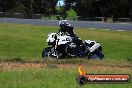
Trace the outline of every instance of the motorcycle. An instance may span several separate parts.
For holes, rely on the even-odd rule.
[[[47,44],[51,47],[44,48],[42,52],[42,58],[46,58],[48,57],[60,59],[58,58],[67,58],[71,57],[80,58],[97,59],[98,58],[102,60],[104,58],[104,54],[102,52],[102,47],[98,42],[89,40],[85,40],[84,39],[83,44],[79,45],[77,43],[73,42],[73,38],[71,36],[67,35],[60,35],[56,33],[50,33],[48,36],[47,40]]]

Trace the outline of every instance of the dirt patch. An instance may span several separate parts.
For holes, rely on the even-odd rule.
[[[15,69],[20,69],[33,68],[41,68],[45,66],[44,64],[38,63],[28,63],[14,62],[0,62],[0,69],[4,70]]]
[[[44,68],[49,66],[51,67],[55,67],[51,64],[53,66],[50,66],[50,64],[43,63],[39,62],[23,62],[25,63],[19,62],[0,62],[0,70],[9,70],[18,69],[16,70],[20,69],[35,68]],[[132,70],[132,68],[130,67],[125,67],[121,66],[123,67],[109,66],[98,65],[96,64],[97,65],[93,64],[87,65],[83,64],[84,67],[86,68],[90,68],[96,70],[119,70],[123,71],[126,70],[127,71]],[[79,64],[53,64],[58,68],[69,68],[67,69],[72,68],[78,68],[79,66]]]

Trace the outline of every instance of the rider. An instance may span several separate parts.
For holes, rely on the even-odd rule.
[[[71,36],[73,41],[77,46],[84,45],[81,39],[76,35],[75,34],[73,30],[75,28],[66,20],[61,20],[59,23],[60,28],[59,31],[60,35],[66,35],[68,33],[70,36],[70,38]]]
[[[59,23],[60,28],[59,31],[61,34],[62,35],[66,35],[66,33],[70,34],[71,37],[75,37],[76,36],[74,32],[73,31],[74,27],[66,20],[61,20]]]

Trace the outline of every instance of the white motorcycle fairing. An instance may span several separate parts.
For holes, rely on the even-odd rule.
[[[51,42],[49,43],[51,43],[55,41],[55,36],[58,34],[54,33],[51,33],[49,34],[48,35],[47,43]]]
[[[60,36],[56,39],[58,39],[58,45],[66,44],[70,42],[72,42],[72,38],[70,36],[64,35],[65,36]]]

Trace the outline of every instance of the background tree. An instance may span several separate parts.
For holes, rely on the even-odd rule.
[[[131,17],[132,12],[131,8],[132,10],[132,0],[65,0],[67,7],[69,7],[74,8],[78,15],[84,17],[94,17],[98,16],[113,17]],[[74,4],[73,6],[71,5]]]
[[[34,13],[48,15],[55,14],[56,12],[55,7],[58,0],[17,0],[18,6],[21,7],[28,17],[28,18],[32,18],[32,17]]]
[[[60,8],[63,9],[59,11],[56,9],[56,5],[59,0],[0,0],[0,11],[5,12],[6,12],[13,9],[14,8],[21,8],[21,10],[18,10],[25,14],[28,18],[32,18],[33,16],[33,14],[44,14],[45,16],[56,15],[56,14],[64,16],[63,17],[63,19],[65,19],[67,15],[67,11],[71,10],[72,11],[74,12],[75,11],[77,15],[83,17],[85,20],[86,16],[87,18],[96,17],[112,17],[116,18],[125,17],[131,17],[132,19],[132,0],[64,0],[65,5]]]
[[[15,0],[0,0],[0,11],[5,12],[15,7],[16,5],[16,4]]]

